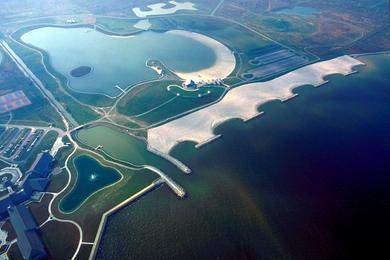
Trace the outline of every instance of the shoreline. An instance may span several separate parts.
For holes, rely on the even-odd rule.
[[[213,50],[216,56],[215,62],[211,67],[197,71],[193,72],[183,72],[173,71],[176,75],[185,80],[193,80],[197,82],[202,81],[208,81],[218,79],[223,79],[228,77],[234,70],[236,66],[236,60],[234,55],[230,49],[222,43],[208,36],[198,33],[189,31],[181,30],[171,30],[164,33],[178,35],[189,38],[199,42]]]
[[[231,50],[222,43],[206,35],[198,33],[182,30],[168,30],[160,33],[173,34],[189,38],[202,44],[211,49],[216,54],[216,59],[211,67],[188,73],[185,72],[171,71],[184,80],[191,79],[198,81],[206,81],[226,78],[233,72],[236,66],[236,60]],[[57,25],[45,24],[37,26],[38,25],[24,27],[15,31],[13,34],[17,34],[16,41],[21,44],[41,54],[41,56],[50,59],[50,55],[47,50],[42,49],[24,40],[23,37],[28,33],[34,30],[47,27],[64,29],[83,28],[93,29],[90,25],[80,24],[82,25],[61,26]],[[65,78],[67,87],[71,90],[79,94],[91,94],[102,95],[111,99],[116,98],[122,94],[111,95],[104,91],[100,92],[101,91],[92,92],[78,89],[71,85],[71,81],[78,78],[72,78],[56,70],[53,65],[44,61],[43,64],[45,68],[50,67],[50,69],[54,70],[54,74],[60,74],[60,76]],[[139,31],[126,34],[114,34],[99,27],[96,27],[96,31],[112,38],[119,38],[126,39],[135,37],[138,34],[145,31]],[[139,84],[140,82],[128,85],[125,90],[127,90],[133,86]],[[157,79],[158,77],[146,80],[146,83],[148,81]],[[59,78],[51,73],[55,78]],[[90,73],[85,76],[92,74]]]
[[[231,119],[236,118],[241,119],[245,122],[261,114],[258,107],[272,100],[280,100],[285,102],[297,96],[293,91],[295,88],[306,85],[319,86],[327,82],[326,77],[331,75],[338,74],[347,76],[354,72],[354,67],[360,65],[364,65],[364,63],[346,55],[330,60],[316,63],[297,69],[275,79],[265,82],[248,83],[233,89],[227,93],[221,101],[205,108],[185,116],[148,130],[148,146],[164,154],[169,155],[170,151],[180,142],[188,140],[201,144],[215,137],[214,130],[217,126]]]

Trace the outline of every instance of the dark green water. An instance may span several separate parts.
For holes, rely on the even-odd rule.
[[[60,209],[65,212],[70,212],[75,210],[91,195],[95,192],[120,180],[121,176],[115,169],[101,165],[98,161],[93,158],[89,156],[82,155],[75,158],[73,162],[78,174],[76,183],[71,192],[62,200],[60,205]]]
[[[330,78],[331,83],[319,88],[303,87],[298,90],[301,96],[286,103],[274,102],[265,105],[266,115],[246,124],[236,119],[217,129],[224,137],[199,150],[194,149],[190,143],[181,145],[175,149],[174,154],[193,169],[193,174],[189,176],[175,172],[169,173],[190,195],[186,200],[178,200],[168,188],[163,187],[149,194],[136,203],[122,210],[110,218],[98,254],[98,259],[278,259],[282,258],[303,259],[325,259],[354,258],[369,256],[373,259],[381,253],[388,253],[384,239],[388,234],[390,211],[390,89],[390,56],[372,56],[363,60],[368,63],[359,73],[347,77],[335,76]]]

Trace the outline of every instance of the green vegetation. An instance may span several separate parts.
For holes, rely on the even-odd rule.
[[[126,96],[122,98],[118,104],[117,109],[119,113],[124,115],[129,116],[146,123],[151,124],[159,122],[186,112],[190,110],[198,108],[216,101],[225,93],[226,89],[223,87],[203,87],[197,91],[186,91],[177,87],[173,88],[169,92],[167,89],[168,86],[181,84],[181,82],[175,81],[160,81],[158,82],[146,83],[129,92]],[[203,95],[200,97],[197,95],[199,94]],[[180,95],[176,96],[178,92]]]
[[[42,63],[42,57],[40,53],[18,42],[11,41],[9,44],[12,49],[19,55],[34,74],[44,83],[46,88],[51,92],[58,102],[60,102],[73,117],[77,121],[80,123],[85,123],[98,118],[97,114],[87,106],[82,104],[66,92],[66,90],[62,87],[67,85],[65,78],[57,73],[49,66],[45,67]],[[77,94],[77,97],[80,101],[85,102],[92,100],[106,104],[108,98],[100,95],[93,95]],[[49,59],[48,55],[43,54],[43,60]],[[18,31],[18,36],[20,36],[21,31]],[[46,71],[46,67],[50,72],[50,74]],[[49,74],[55,75],[56,78],[53,77]],[[47,61],[46,64],[50,64]]]
[[[200,108],[200,107],[208,105],[216,101],[224,94],[225,90],[224,88],[216,88],[214,91],[200,98],[194,98],[178,97],[160,107],[160,108],[149,112],[143,115],[137,117],[137,119],[141,120],[150,124],[158,123],[169,118],[174,117],[187,112],[191,110]]]
[[[135,88],[131,89],[118,103],[117,108],[118,112],[124,115],[130,116],[134,116],[145,112],[150,110],[175,97],[175,95],[167,91],[167,86],[173,84],[181,84],[180,81],[169,81],[156,81],[140,85]]]
[[[138,21],[139,20],[131,19],[119,19],[104,17],[97,17],[96,19],[96,23],[105,30],[108,31],[115,33],[122,34],[130,34],[138,31],[140,30],[134,27],[134,26]]]
[[[257,16],[253,14],[249,14],[244,18],[249,19],[254,22],[261,27],[263,31],[274,33],[272,32],[291,32],[289,33],[298,32],[304,34],[308,34],[312,33],[316,31],[316,27],[312,24],[311,24],[304,20],[294,16],[282,15],[271,15]]]
[[[70,223],[65,223],[57,221],[51,221],[47,223],[40,229],[42,234],[42,238],[47,249],[50,255],[55,255],[60,256],[64,259],[71,259],[73,255],[77,248],[80,235],[78,230],[76,226]],[[58,232],[58,230],[62,230],[62,232]],[[61,243],[57,242],[61,240]]]
[[[237,52],[244,52],[252,49],[266,46],[273,43],[273,42],[259,35],[254,33],[238,24],[222,19],[216,17],[204,16],[195,17],[191,16],[184,16],[176,15],[178,16],[163,18],[158,18],[150,19],[154,29],[173,29],[165,27],[168,20],[172,24],[179,25],[181,29],[199,32],[217,40]]]
[[[201,98],[214,92],[218,92],[222,89],[222,90],[226,90],[226,88],[221,86],[215,85],[204,86],[199,88],[195,90],[186,90],[181,87],[177,85],[172,85],[168,86],[167,90],[173,93],[174,95],[179,96],[183,98]]]
[[[30,80],[26,78],[23,74],[17,67],[8,55],[3,55],[3,59],[0,72],[0,95],[4,95],[11,92],[22,90],[31,102],[31,104],[13,111],[12,112],[11,123],[23,123],[27,121],[33,124],[46,125],[50,123],[54,124],[60,128],[64,128],[63,122],[58,114],[47,100],[33,84]],[[9,116],[2,115],[0,119],[0,123],[5,123],[9,120]]]

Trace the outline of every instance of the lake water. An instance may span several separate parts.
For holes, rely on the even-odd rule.
[[[192,144],[186,143],[177,147],[172,153],[192,168],[193,173],[188,176],[176,171],[167,171],[172,178],[185,188],[189,195],[185,200],[180,200],[165,186],[149,194],[136,203],[110,217],[99,250],[98,259],[277,259],[283,258],[302,259],[354,259],[368,255],[375,258],[376,254],[388,253],[386,240],[390,210],[390,166],[388,162],[390,151],[390,75],[387,69],[390,65],[390,56],[371,56],[362,60],[368,64],[358,73],[347,77],[333,76],[330,83],[319,88],[305,87],[299,89],[300,96],[286,103],[274,102],[264,105],[265,115],[244,124],[239,119],[220,126],[216,131],[223,134],[222,138],[200,149],[194,149]]]
[[[123,89],[140,82],[158,78],[158,73],[144,65],[148,59],[159,60],[172,71],[186,73],[199,71],[213,66],[216,60],[216,55],[213,49],[207,46],[200,41],[177,33],[164,33],[148,31],[125,37],[112,36],[87,28],[68,28],[44,27],[27,32],[21,37],[22,41],[32,45],[47,52],[50,58],[51,66],[67,78],[72,89],[79,92],[103,94],[109,96],[116,96],[121,94],[121,90],[114,86],[118,85]],[[92,72],[84,77],[76,78],[70,76],[70,71],[81,66],[88,66],[93,68]]]
[[[75,158],[73,162],[77,171],[77,180],[71,192],[66,195],[60,204],[60,209],[65,212],[71,212],[75,210],[91,195],[95,192],[116,182],[120,180],[121,176],[115,169],[105,166],[101,165],[100,163],[90,156],[83,155]]]
[[[285,8],[275,11],[275,13],[280,14],[290,15],[301,16],[314,16],[319,14],[322,12],[319,10],[311,7],[295,6],[297,7],[289,8]]]
[[[93,149],[99,146],[103,147],[100,150],[106,154],[120,161],[130,163],[134,166],[150,165],[159,168],[167,173],[176,172],[180,171],[171,163],[159,156],[148,151],[147,148],[146,142],[138,138],[133,137],[122,131],[118,131],[115,127],[110,127],[102,125],[95,126],[82,129],[77,132],[77,140]]]

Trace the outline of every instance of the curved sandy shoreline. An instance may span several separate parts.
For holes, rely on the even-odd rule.
[[[169,35],[175,35],[188,38],[210,48],[215,54],[215,59],[214,63],[211,67],[188,73],[173,70],[171,71],[184,80],[191,79],[195,81],[207,81],[226,78],[234,70],[236,63],[235,57],[229,49],[224,45],[208,36],[193,32],[181,30],[170,30],[162,33]],[[72,81],[76,81],[74,77],[69,77],[68,72],[60,72],[61,70],[55,68],[55,65],[48,63],[44,63],[45,67],[47,65],[55,71],[60,73],[66,77],[68,87],[77,93],[92,94],[99,94],[104,95],[110,98],[114,98],[120,95],[123,92],[111,91],[112,90],[106,91],[100,89],[96,90],[86,90],[79,87],[81,86],[74,86]],[[25,39],[26,35],[32,31],[28,31],[20,36],[20,41],[22,44],[31,45],[34,50],[39,51],[43,57],[51,57],[51,54],[45,49],[42,50],[37,46]],[[97,33],[103,34],[110,38],[114,38],[125,39],[134,38],[138,35],[133,33],[128,35],[115,35],[103,30],[97,30]],[[126,83],[127,88],[138,83],[138,82],[128,84]],[[43,29],[47,27],[53,27],[51,26],[46,26],[33,30]],[[68,29],[68,27],[57,27],[63,29]],[[83,26],[74,28],[83,28]],[[187,57],[178,57],[184,59]],[[54,25],[53,28],[57,28]],[[163,59],[161,62],[164,63]],[[90,73],[89,75],[94,75]],[[157,75],[156,78],[151,79],[157,79]]]
[[[176,74],[181,78],[185,80],[203,81],[207,81],[219,79],[223,79],[227,77],[234,71],[236,64],[236,60],[234,55],[230,49],[221,43],[208,36],[193,32],[181,30],[172,30],[165,32],[168,34],[173,34],[182,36],[190,38],[199,42],[204,45],[209,47],[215,52],[216,58],[214,65],[208,68],[193,72],[185,72],[175,71]]]
[[[199,9],[195,8],[193,3],[191,2],[183,2],[169,1],[169,3],[174,6],[173,7],[167,8],[167,3],[158,3],[152,4],[145,6],[150,10],[143,11],[140,7],[136,7],[132,9],[133,12],[137,17],[144,18],[151,16],[162,15],[166,15],[173,14],[181,10],[186,10],[195,11]]]
[[[205,144],[215,139],[214,128],[220,124],[230,119],[237,118],[247,121],[261,114],[258,110],[259,106],[272,100],[277,100],[285,101],[296,96],[292,91],[296,88],[305,85],[319,86],[327,82],[324,78],[330,75],[337,74],[348,75],[354,72],[353,67],[359,65],[363,65],[363,63],[349,56],[342,56],[331,60],[320,62],[306,66],[269,81],[263,82],[249,83],[233,89],[227,93],[221,101],[215,104],[202,109],[175,120],[148,130],[148,146],[151,151],[157,150],[161,153],[168,155],[174,146],[183,141],[192,141],[198,144]]]

